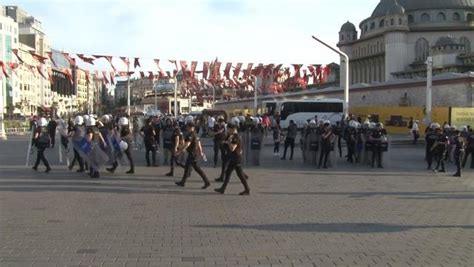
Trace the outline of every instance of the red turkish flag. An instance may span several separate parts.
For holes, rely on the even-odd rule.
[[[152,71],[147,72],[149,73],[148,78],[150,80],[154,80],[154,75]]]
[[[301,78],[300,70],[302,66],[301,64],[292,64],[293,68],[294,66],[295,73],[294,77],[294,81],[296,81],[300,78]]]
[[[180,65],[182,70],[183,76],[184,77],[186,77],[186,73],[188,65],[187,66],[187,61],[180,61]]]
[[[89,70],[85,70],[86,82],[89,83],[90,83],[90,76],[89,78],[90,74],[90,71]]]
[[[230,79],[230,72],[232,67],[232,63],[227,63],[225,68],[224,71],[224,77],[227,77],[225,78]]]
[[[42,64],[45,64],[45,60],[47,60],[47,58],[42,56],[35,53],[35,51],[29,51],[31,55],[34,59]]]
[[[237,64],[233,72],[233,77],[234,79],[238,79],[240,75],[240,73],[243,63],[237,63]]]
[[[259,76],[261,76],[263,73],[264,67],[262,63],[261,63],[253,70],[251,71],[252,75]]]
[[[264,66],[263,75],[265,78],[271,77],[269,76],[273,74],[273,70],[274,64],[270,64],[265,67]]]
[[[251,73],[253,65],[253,63],[248,63],[247,69],[244,72],[244,76],[242,77],[246,80]]]
[[[203,79],[207,79],[209,71],[210,63],[211,62],[203,62]]]
[[[66,69],[62,69],[64,70],[62,71],[69,80],[72,85],[74,83],[73,78],[71,72],[69,68],[64,68]]]
[[[110,77],[110,81],[112,85],[116,85],[115,84],[114,80],[115,72],[111,71],[113,72],[110,72],[110,76],[108,77]]]
[[[138,67],[136,66],[141,67],[139,60],[139,58],[135,58],[134,61],[134,68],[136,68]]]
[[[198,62],[196,61],[192,61],[191,64],[191,78],[194,79],[195,72],[197,67]]]
[[[9,68],[13,71],[15,70],[20,66],[18,65],[20,64],[11,62],[8,64]]]
[[[80,59],[86,63],[93,65],[94,65],[94,58],[85,57],[83,54],[76,54]]]
[[[7,78],[9,78],[9,76],[6,70],[6,67],[4,62],[2,61],[0,61],[0,66],[2,69],[3,75]]]
[[[107,78],[107,72],[106,71],[102,71],[102,74],[105,84],[109,84],[109,80]]]
[[[220,68],[222,63],[220,62],[215,62],[213,68],[212,76],[211,79],[216,80],[219,78],[220,72]]]
[[[143,78],[141,79],[145,78],[145,74],[144,71],[140,71],[139,74],[140,74],[140,78]]]
[[[24,63],[24,61],[19,57],[18,53],[18,49],[11,49],[11,50],[16,57],[20,63]]]

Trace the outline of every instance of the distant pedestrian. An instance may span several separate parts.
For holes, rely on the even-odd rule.
[[[417,120],[412,124],[411,133],[413,137],[413,144],[416,145],[418,140],[420,136],[419,131],[419,120]]]
[[[281,160],[285,160],[286,159],[287,149],[290,147],[291,150],[289,159],[292,160],[293,158],[294,151],[295,141],[297,134],[297,127],[293,120],[290,120],[290,124],[288,128],[287,127],[287,132],[284,147],[284,151],[283,156],[281,159]]]

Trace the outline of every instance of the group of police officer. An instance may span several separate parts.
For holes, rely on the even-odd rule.
[[[469,126],[465,126],[460,130],[454,126],[446,125],[443,127],[437,123],[432,123],[427,129],[425,138],[426,144],[425,159],[427,163],[427,169],[442,173],[446,172],[445,165],[446,161],[454,162],[456,166],[456,173],[452,176],[461,177],[461,170],[465,167],[469,155],[471,155],[471,161],[470,168],[474,170],[474,134],[472,130]],[[433,163],[437,164],[433,170]]]

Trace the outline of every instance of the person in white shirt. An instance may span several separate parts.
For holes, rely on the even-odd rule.
[[[419,120],[416,120],[413,124],[411,131],[413,138],[413,144],[416,145],[419,137],[420,136],[419,133]]]

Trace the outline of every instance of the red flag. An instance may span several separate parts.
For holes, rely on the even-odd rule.
[[[194,75],[197,67],[198,62],[196,61],[192,61],[191,64],[191,78],[194,79]]]
[[[313,66],[309,66],[307,67],[309,71],[309,76],[313,77],[313,84],[317,84],[317,80],[318,78],[316,72],[316,68]]]
[[[35,71],[36,67],[31,65],[26,64],[26,65],[30,72],[32,72],[32,73],[36,78],[36,72]]]
[[[112,85],[115,85],[114,79],[115,75],[115,72],[111,71],[110,74],[109,78],[110,76],[110,81]]]
[[[127,67],[128,70],[130,66],[130,62],[128,57],[120,57],[120,58]]]
[[[52,53],[53,52],[46,52],[46,53],[48,56],[53,65],[53,66],[57,67],[56,63],[53,58]]]
[[[238,78],[240,75],[240,71],[242,67],[243,63],[237,63],[237,64],[233,72],[233,79],[238,79]]]
[[[292,64],[293,68],[294,66],[295,73],[294,77],[294,81],[297,82],[299,78],[301,78],[300,70],[302,66],[303,65],[297,64]]]
[[[316,75],[319,83],[323,82],[322,81],[322,67],[321,65],[317,65],[316,68]]]
[[[29,51],[33,58],[42,64],[45,64],[45,60],[48,58],[42,56],[35,53],[35,51]]]
[[[169,62],[175,65],[176,70],[178,70],[177,61],[175,60],[169,60]]]
[[[225,68],[224,71],[224,77],[227,77],[225,78],[230,79],[230,72],[232,67],[232,63],[227,63]]]
[[[18,49],[11,49],[11,50],[14,54],[20,63],[24,63],[24,61],[19,57],[18,53]]]
[[[209,70],[210,62],[203,62],[203,79],[207,79]]]
[[[274,64],[271,64],[267,65],[265,68],[264,66],[263,75],[266,79],[267,78],[272,74],[273,74],[273,70]]]
[[[65,68],[62,72],[64,73],[69,80],[71,84],[75,83],[73,82],[73,78],[69,68]]]
[[[90,71],[89,70],[85,70],[86,82],[89,83],[90,81],[89,77],[90,75]]]
[[[244,71],[244,75],[243,77],[246,81],[248,77],[250,74],[251,76],[252,66],[253,68],[253,63],[248,63],[247,69],[245,70]]]
[[[102,71],[102,74],[105,84],[109,84],[109,80],[107,78],[107,72],[106,71]]]
[[[211,79],[216,80],[219,78],[220,72],[220,67],[222,63],[220,62],[216,62],[215,61],[213,70],[212,74]]]
[[[7,65],[9,65],[9,67],[12,71],[16,70],[19,66],[19,65],[20,64],[11,62]]]
[[[154,75],[152,71],[147,72],[149,73],[148,78],[148,79],[153,80],[154,80]]]
[[[52,69],[50,68],[48,68],[48,78],[50,83],[53,84],[54,84],[53,76],[52,71]]]
[[[186,77],[186,73],[188,65],[187,67],[187,61],[180,61],[180,65],[182,70],[183,76],[184,77]]]
[[[37,65],[39,66],[36,66],[36,68],[39,74],[45,79],[47,79],[47,78],[44,74],[42,70],[41,65]]]
[[[136,66],[141,67],[139,60],[139,58],[135,58],[134,61],[134,68],[136,68],[138,67]]]
[[[63,55],[69,63],[71,65],[76,65],[76,62],[74,58],[70,57],[68,53],[62,52]]]
[[[94,58],[85,57],[83,54],[77,54],[78,57],[86,63],[88,63],[92,65],[94,65],[93,60],[94,62]]]
[[[2,71],[5,77],[8,78],[9,78],[9,76],[6,70],[5,63],[2,61],[0,61],[0,66],[2,69]]]
[[[143,78],[141,79],[145,78],[145,73],[142,71],[140,71],[139,74],[140,74],[140,78]]]
[[[257,76],[261,76],[263,73],[264,67],[262,63],[260,63],[256,68],[252,70],[251,74]]]

